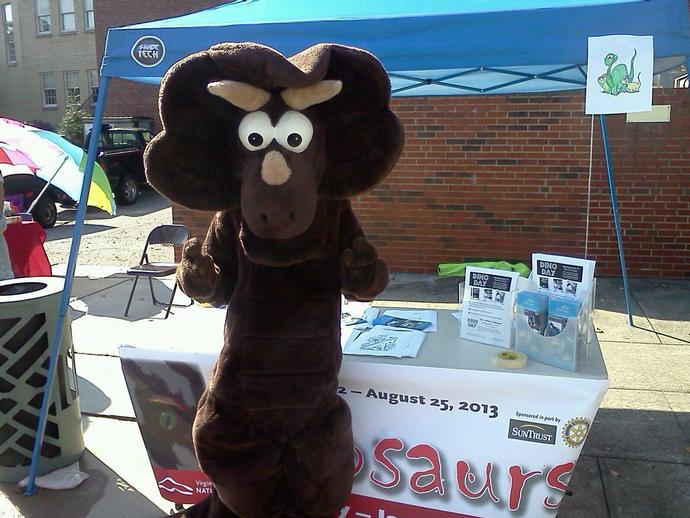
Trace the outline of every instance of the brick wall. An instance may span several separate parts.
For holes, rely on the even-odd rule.
[[[406,127],[406,147],[396,169],[376,190],[353,201],[360,222],[393,271],[432,272],[438,263],[497,258],[527,261],[534,250],[577,255],[584,254],[585,223],[591,118],[584,115],[583,93],[561,93],[506,96],[395,99],[392,106]],[[690,97],[687,90],[667,90],[654,91],[654,104],[671,104],[671,124],[626,123],[623,114],[607,118],[629,275],[690,278]],[[598,260],[597,275],[616,275],[620,273],[598,118],[595,123],[589,256]],[[174,220],[189,225],[195,235],[203,236],[211,215],[174,207]]]

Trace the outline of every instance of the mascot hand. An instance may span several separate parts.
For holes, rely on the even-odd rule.
[[[352,247],[344,250],[341,255],[341,274],[342,290],[348,299],[364,301],[373,300],[386,286],[388,282],[388,270],[385,262],[378,257],[376,249],[361,235],[353,241]]]
[[[191,238],[183,245],[183,255],[182,260],[178,267],[177,274],[177,278],[183,291],[190,297],[203,300],[211,296],[218,274],[217,269],[211,257],[203,253],[201,241],[197,238]]]

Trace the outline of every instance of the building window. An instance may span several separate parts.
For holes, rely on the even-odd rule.
[[[3,25],[3,29],[6,53],[7,64],[16,64],[16,53],[15,40],[13,26],[12,8],[11,4],[2,4]]]
[[[84,0],[85,25],[85,30],[94,30],[95,28],[94,9],[93,4],[94,0]]]
[[[90,93],[90,102],[93,107],[97,103],[99,79],[98,70],[88,70],[88,78]]]
[[[75,23],[74,0],[59,0],[59,5],[61,24],[61,32],[75,32],[76,28]]]
[[[653,77],[653,87],[658,88],[688,88],[688,70],[686,65],[682,64],[659,74],[655,74]]]
[[[65,92],[66,104],[78,104],[81,102],[79,82],[79,71],[69,71],[64,73],[65,88]]]
[[[38,35],[45,34],[51,34],[51,26],[50,5],[49,0],[36,0],[37,33]]]
[[[41,73],[41,80],[43,103],[43,107],[50,108],[57,107],[57,90],[55,77],[54,73]]]

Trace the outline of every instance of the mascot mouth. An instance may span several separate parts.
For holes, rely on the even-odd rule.
[[[328,248],[331,237],[324,227],[324,208],[323,203],[319,203],[310,224],[306,230],[291,238],[268,238],[256,233],[246,219],[245,215],[240,215],[239,232],[238,238],[246,255],[252,262],[268,266],[287,266],[304,261],[323,258]]]
[[[272,204],[265,204],[251,206],[250,210],[243,210],[243,225],[253,234],[262,239],[280,242],[297,238],[307,232],[313,225],[315,217],[315,207],[286,203],[286,200],[279,200]]]

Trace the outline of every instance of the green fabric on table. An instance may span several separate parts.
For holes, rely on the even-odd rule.
[[[486,261],[482,262],[450,263],[440,263],[437,268],[438,275],[442,277],[447,276],[464,276],[466,267],[473,266],[508,271],[515,271],[525,278],[529,277],[531,271],[529,267],[522,263],[517,263],[513,264],[506,261]]]

